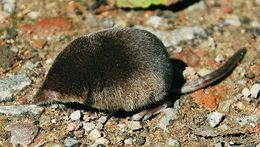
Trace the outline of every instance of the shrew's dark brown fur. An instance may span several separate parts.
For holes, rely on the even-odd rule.
[[[81,37],[73,41],[58,55],[48,73],[42,86],[35,97],[35,103],[40,104],[51,103],[55,101],[64,102],[75,102],[95,108],[112,112],[120,110],[133,111],[164,100],[167,93],[174,89],[171,87],[172,79],[172,66],[167,53],[166,49],[161,41],[154,35],[148,31],[132,28],[113,28],[104,30]],[[206,86],[220,78],[227,75],[228,71],[232,70],[245,52],[245,48],[239,51],[227,62],[235,64],[225,64],[221,70],[217,70],[217,73],[207,75],[204,79],[198,80],[190,84],[186,83],[179,93],[185,93],[190,92]]]

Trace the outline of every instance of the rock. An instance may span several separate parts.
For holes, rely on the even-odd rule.
[[[187,8],[188,11],[203,10],[207,9],[206,8],[206,5],[204,1],[200,1],[192,5]]]
[[[168,23],[164,21],[163,20],[161,17],[157,16],[152,16],[146,21],[146,25],[147,24],[155,28],[168,26]]]
[[[227,24],[233,26],[239,27],[241,24],[241,23],[238,16],[234,15],[229,15],[225,20],[225,24]]]
[[[127,122],[127,126],[130,130],[134,131],[141,130],[143,128],[141,123],[138,121],[129,121]]]
[[[260,143],[259,142],[256,146],[256,147],[260,147]],[[259,1],[259,6],[260,4],[260,0]]]
[[[82,114],[80,110],[75,110],[77,111],[72,112],[70,115],[71,120],[80,120],[82,118]]]
[[[39,17],[40,13],[36,11],[32,11],[30,12],[26,15],[32,19],[37,19]]]
[[[76,122],[73,122],[69,124],[67,129],[68,131],[72,131],[76,130],[77,126],[78,126]]]
[[[243,88],[242,93],[244,97],[249,97],[250,95],[251,94],[249,89],[247,88]]]
[[[51,110],[52,109],[55,109],[63,111],[67,109],[67,106],[66,105],[61,103],[57,103],[57,104],[54,103],[50,105]]]
[[[130,138],[124,140],[124,144],[127,145],[132,145],[133,144],[133,140],[130,136]]]
[[[3,24],[8,24],[10,22],[11,18],[10,14],[9,14],[6,12],[0,11],[0,23]]]
[[[112,19],[108,18],[109,19],[105,19],[105,21],[103,23],[105,28],[110,28],[114,26],[114,23]]]
[[[160,119],[157,125],[155,126],[161,129],[166,132],[169,132],[167,128],[167,127],[173,119],[174,120],[178,118],[178,117],[177,113],[179,112],[175,109],[173,108],[167,108],[163,110],[161,114],[162,115],[163,115]]]
[[[101,137],[101,134],[99,130],[95,129],[94,129],[88,134],[87,138],[92,141],[96,141],[97,139]]]
[[[4,3],[3,7],[4,11],[8,13],[13,13],[15,10],[15,6],[16,0],[2,0],[3,5]]]
[[[13,65],[15,61],[15,57],[16,53],[10,49],[10,47],[6,45],[0,45],[0,67],[5,68],[3,69],[7,69],[9,68]],[[0,21],[1,23],[1,19]]]
[[[219,125],[219,124],[223,119],[225,115],[221,113],[217,112],[213,112],[209,114],[208,113],[207,119],[211,127],[213,127],[213,128]]]
[[[80,138],[84,137],[85,131],[86,130],[82,129],[80,130],[79,130],[75,132],[75,136],[77,139]]]
[[[21,71],[24,72],[25,70],[25,73],[28,69],[31,70],[36,67],[37,67],[38,63],[33,63],[30,61],[28,61],[24,64],[23,65],[21,68]]]
[[[260,22],[254,21],[253,20],[250,24],[251,26],[255,28],[260,27]],[[259,0],[259,1],[260,1],[260,0]]]
[[[220,54],[216,56],[215,60],[218,64],[219,63],[221,62],[225,60],[224,59],[223,55]]]
[[[197,72],[199,75],[200,76],[204,76],[212,72],[213,71],[206,68],[202,68],[197,71]]]
[[[108,117],[106,116],[102,116],[96,121],[99,123],[103,124],[107,121]]]
[[[177,46],[175,50],[177,53],[181,53],[183,50],[183,48],[179,46]]]
[[[86,132],[90,132],[91,131],[96,127],[94,123],[93,122],[85,123],[84,121],[83,126],[83,127]]]
[[[31,80],[24,74],[19,74],[17,75],[10,75],[1,80],[0,81],[0,102],[9,101],[13,101],[14,99],[14,94],[15,94],[20,90],[24,89],[25,87],[30,85],[31,84]]]
[[[98,123],[97,122],[96,127],[98,130],[102,130],[104,126],[102,123]]]
[[[208,46],[213,49],[215,49],[217,47],[216,40],[215,42],[214,38],[210,37],[208,37]]]
[[[247,116],[241,117],[242,116],[236,117],[235,116],[235,120],[239,123],[239,125],[242,127],[247,124],[250,123],[258,123],[256,122],[260,120],[260,115],[249,115],[251,116]]]
[[[247,72],[245,75],[246,78],[251,79],[255,78],[255,74],[251,72]]]
[[[33,142],[34,139],[38,132],[38,127],[32,124],[22,123],[15,123],[10,125],[5,128],[6,131],[10,131],[11,133],[11,138],[10,142],[15,146],[19,144],[23,146],[26,146]]]
[[[0,106],[0,114],[10,115],[17,116],[26,115],[24,114],[29,115],[39,115],[43,112],[44,108],[42,107],[40,107],[36,105],[14,105],[10,106]]]
[[[98,145],[96,146],[101,145],[107,146],[109,144],[109,140],[105,139],[107,138],[102,137],[100,138],[99,138],[95,141],[95,145]]]
[[[257,83],[253,85],[250,90],[251,94],[251,95],[253,98],[257,98],[259,96],[260,88],[260,84]]]
[[[68,147],[78,147],[80,145],[80,141],[76,140],[72,138],[69,137],[65,139],[64,142],[65,146]]]
[[[146,140],[147,139],[143,136],[137,136],[136,140],[136,144],[139,146],[141,146],[145,144]]]
[[[109,1],[110,5],[114,5],[113,4],[117,6],[117,7],[124,8],[147,8],[152,5],[160,5],[169,6],[178,2],[184,1],[182,0],[148,0],[150,1],[144,0],[137,0],[139,1],[133,0],[115,0],[117,1],[112,0],[108,0],[108,3]]]
[[[161,39],[163,43],[166,47],[177,46],[180,42],[184,41],[188,41],[193,39],[198,36],[201,37],[206,38],[207,36],[207,34],[203,28],[199,26],[187,27],[182,27],[178,29],[171,31],[167,30],[167,31],[158,30],[154,30],[154,29],[141,26],[137,26],[135,27],[140,28],[151,32],[157,36],[157,37]]]
[[[181,146],[179,141],[171,138],[169,138],[168,141],[168,145],[171,147],[180,147]]]
[[[256,4],[260,6],[260,0],[255,0]],[[260,144],[259,143],[259,145],[260,145]]]
[[[131,120],[135,121],[139,121],[144,117],[138,113],[137,113],[135,114],[131,117]]]

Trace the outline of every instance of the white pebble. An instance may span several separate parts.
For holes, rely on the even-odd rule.
[[[124,140],[124,144],[128,145],[132,145],[133,141],[133,139],[131,138],[127,138],[129,139]]]
[[[96,141],[97,139],[101,137],[101,134],[99,130],[95,129],[93,130],[88,134],[87,138],[92,141]]]
[[[223,55],[220,54],[216,56],[215,60],[218,64],[219,63],[221,62],[225,60],[224,59]]]
[[[108,117],[106,116],[102,116],[96,121],[99,123],[104,124],[107,120]]]
[[[127,126],[129,129],[133,131],[142,129],[142,124],[138,121],[128,121]]]
[[[250,90],[251,94],[251,95],[253,98],[257,98],[259,94],[260,90],[260,84],[257,83],[253,85]]]
[[[100,138],[98,138],[95,142],[96,145],[100,144],[104,145],[108,145],[109,144],[109,140],[105,139],[107,138],[102,137]]]
[[[79,111],[81,110],[77,110],[73,112],[70,114],[71,121],[72,120],[79,120],[82,116],[81,112]]]
[[[83,123],[83,127],[86,132],[90,132],[91,131],[95,128],[95,124],[92,122],[88,122],[90,123]]]
[[[218,124],[219,126],[219,124],[222,120],[224,116],[224,114],[217,112],[213,112],[209,114],[208,113],[207,119],[211,127],[213,127],[213,128],[217,126]]]
[[[244,88],[242,91],[243,96],[245,97],[249,97],[251,93],[249,89],[248,88]]]

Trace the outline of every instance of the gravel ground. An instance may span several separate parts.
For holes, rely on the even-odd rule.
[[[122,9],[109,5],[102,5],[93,10],[95,3],[90,0],[80,0],[74,1],[64,0],[56,1],[46,0],[42,1],[28,0],[1,0],[0,5],[0,146],[11,146],[17,144],[25,146],[138,146],[249,146],[260,146],[260,108],[259,104],[260,74],[260,0],[211,0],[199,1],[184,7],[177,8],[173,5],[168,7],[153,7],[146,9]],[[137,27],[150,31],[159,37],[166,46],[171,58],[179,59],[188,65],[183,73],[185,77],[195,77],[207,74],[223,64],[237,49],[247,47],[247,54],[231,75],[215,85],[186,95],[178,96],[172,96],[172,106],[163,110],[160,114],[146,121],[141,121],[138,117],[129,115],[109,115],[105,113],[91,110],[79,109],[77,105],[69,107],[61,104],[55,104],[45,107],[41,107],[32,105],[33,98],[58,53],[76,37],[114,26]]]

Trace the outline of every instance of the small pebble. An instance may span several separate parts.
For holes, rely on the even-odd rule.
[[[180,147],[181,146],[179,141],[171,138],[169,138],[168,141],[168,145],[171,147]]]
[[[223,55],[220,54],[216,56],[215,60],[218,64],[219,63],[221,62],[225,60],[224,59]]]
[[[232,26],[236,26],[237,27],[241,25],[241,23],[238,16],[234,15],[230,15],[225,19],[225,23]]]
[[[75,147],[79,146],[80,142],[80,141],[74,139],[69,137],[70,138],[66,138],[64,141],[65,146],[68,147]]]
[[[163,114],[164,114],[160,119],[156,127],[160,128],[161,129],[166,132],[169,132],[167,128],[167,127],[170,123],[170,121],[171,123],[173,119],[174,120],[178,118],[178,111],[176,109],[172,108],[167,108],[163,110],[162,113]]]
[[[138,136],[136,139],[136,144],[139,146],[141,146],[145,144],[146,140],[147,139],[143,136]]]
[[[143,129],[142,128],[142,124],[138,121],[129,121],[127,122],[127,126],[130,130],[135,131]]]
[[[72,131],[76,130],[77,126],[77,123],[75,122],[73,122],[69,124],[67,129],[68,131]]]
[[[244,97],[249,97],[250,95],[251,94],[249,89],[247,88],[243,88],[242,93]]]
[[[99,130],[95,129],[93,130],[88,134],[87,138],[92,141],[94,141],[101,137],[101,134]]]
[[[260,84],[257,83],[253,85],[250,90],[251,94],[251,95],[253,98],[257,98],[259,96],[260,88]]]
[[[53,124],[54,124],[58,121],[56,119],[52,119],[51,122]]]
[[[163,26],[168,26],[168,23],[164,21],[163,20],[161,17],[157,16],[151,16],[147,21],[146,23],[149,25],[155,27],[153,28],[157,28]]]
[[[179,46],[177,46],[175,50],[177,53],[181,53],[183,50],[183,48]]]
[[[225,115],[221,113],[217,112],[213,112],[209,114],[208,113],[207,119],[211,127],[213,127],[213,128],[219,125],[219,124],[223,119]]]
[[[96,126],[97,129],[102,130],[104,126],[102,123],[97,123]]]
[[[80,110],[75,110],[77,111],[72,112],[70,115],[71,120],[80,120],[82,116],[82,114]]]
[[[215,49],[217,47],[216,40],[215,42],[214,38],[210,37],[208,37],[208,46],[212,48],[213,49]]]
[[[26,15],[32,19],[37,19],[39,16],[39,12],[35,11],[32,11],[30,12]]]
[[[80,130],[79,130],[75,132],[75,136],[76,138],[80,138],[84,137],[85,131],[86,130],[82,129]]]
[[[112,19],[105,19],[105,22],[104,20],[103,24],[105,28],[109,28],[113,27],[115,23],[114,22]]]
[[[245,77],[249,79],[253,79],[255,76],[255,74],[251,72],[248,73],[247,74],[246,72]]]
[[[91,131],[96,127],[94,123],[92,122],[88,122],[90,123],[83,123],[83,127],[86,132],[90,132]]]
[[[98,138],[95,142],[95,144],[100,145],[101,145],[105,146],[109,144],[109,140],[105,139],[107,138],[102,137],[100,138]]]
[[[138,114],[137,112],[136,114],[134,114],[131,118],[131,120],[138,121],[142,119],[143,117],[143,116]]]
[[[103,124],[107,121],[108,117],[106,116],[102,116],[96,121],[99,123]]]
[[[130,138],[124,140],[124,144],[128,145],[132,145],[133,141],[133,140],[130,136]]]

